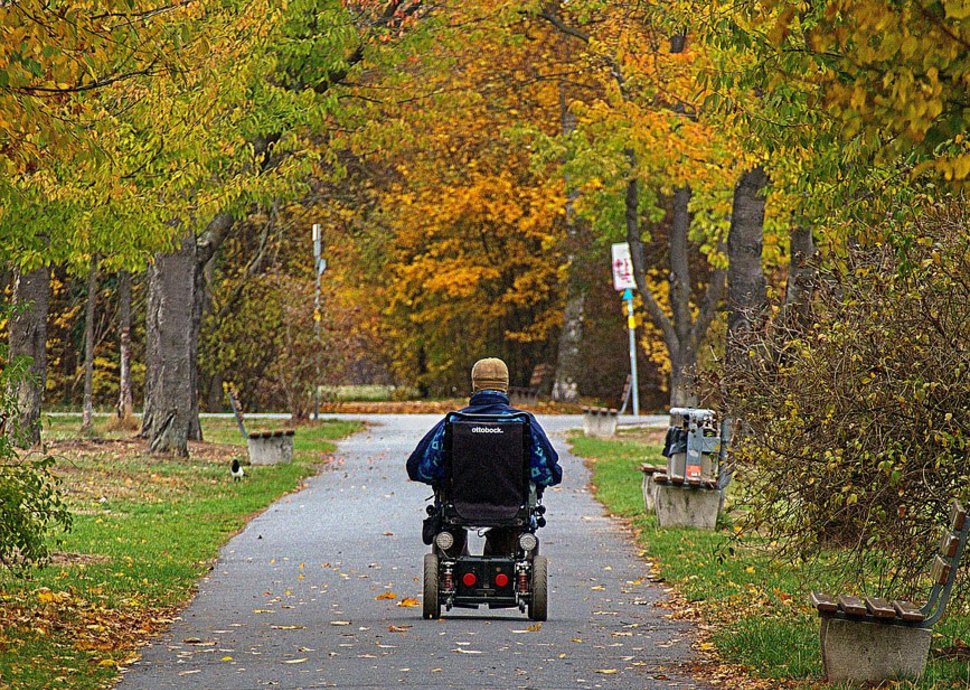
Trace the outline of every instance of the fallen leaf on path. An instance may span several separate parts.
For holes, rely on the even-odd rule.
[[[541,621],[536,623],[532,624],[527,627],[527,630],[531,632],[537,632],[542,629],[542,625]]]
[[[412,626],[408,625],[404,625],[400,626],[396,625],[389,625],[388,631],[394,633],[403,633],[407,631]]]
[[[601,674],[609,675],[610,674],[614,674],[618,673],[617,669],[600,669],[595,671],[596,673]]]
[[[272,625],[271,628],[278,630],[294,630],[305,629],[305,626],[301,625]]]
[[[482,654],[482,651],[466,649],[459,647],[451,651],[462,654],[472,654],[476,655],[478,654]]]
[[[350,621],[337,620],[333,620],[335,621],[330,621],[330,625],[337,626],[346,626],[350,625]]]
[[[221,661],[226,662],[233,661],[233,657],[229,655],[228,655],[221,657]]]
[[[273,610],[263,609],[255,609],[252,611],[256,614],[271,614],[275,612]]]
[[[399,607],[416,607],[420,605],[420,602],[416,598],[410,597],[406,597],[396,604]]]
[[[387,591],[375,597],[375,600],[388,600],[397,599],[397,594],[391,591]]]
[[[283,663],[288,664],[297,664],[306,662],[309,659],[306,657],[302,658],[298,658],[298,659],[287,660],[283,661]]]

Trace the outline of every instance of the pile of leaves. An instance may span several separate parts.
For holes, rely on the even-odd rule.
[[[955,498],[970,504],[970,215],[963,199],[938,204],[877,242],[862,244],[834,262],[838,267],[821,273],[808,312],[802,319],[778,321],[746,343],[746,356],[725,373],[722,402],[744,427],[733,451],[740,464],[742,501],[751,509],[740,514],[743,527],[766,535],[784,557],[840,568],[845,578],[868,583],[866,588],[897,597],[924,597],[919,580],[936,548],[950,505]]]

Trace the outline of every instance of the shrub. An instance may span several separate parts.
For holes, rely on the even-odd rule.
[[[17,398],[12,392],[24,377],[29,375],[27,358],[9,359],[6,345],[0,345],[0,361],[4,362],[0,375],[0,462],[0,567],[0,578],[5,570],[16,575],[24,575],[30,566],[45,562],[49,556],[49,533],[56,528],[69,529],[71,522],[70,515],[58,488],[59,482],[52,472],[54,458],[34,451],[19,451],[14,443],[27,437],[28,430],[17,427]]]
[[[970,216],[964,203],[937,204],[929,214],[912,220],[881,244],[853,248],[836,269],[821,272],[805,318],[774,322],[744,345],[747,353],[724,374],[721,402],[743,426],[733,451],[746,481],[740,483],[746,510],[739,524],[768,536],[785,558],[823,562],[854,578],[879,576],[876,588],[901,596],[918,596],[919,580],[937,544],[937,537],[952,499],[970,500]]]

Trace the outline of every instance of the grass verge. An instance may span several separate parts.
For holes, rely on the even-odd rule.
[[[53,563],[20,581],[0,571],[0,688],[85,690],[110,686],[118,676],[119,667],[136,659],[138,646],[163,628],[191,597],[196,582],[208,570],[220,547],[252,517],[279,497],[295,489],[322,464],[334,449],[333,441],[359,429],[355,422],[327,421],[299,428],[295,438],[293,464],[246,468],[247,478],[233,483],[228,468],[232,456],[246,457],[243,442],[232,420],[202,420],[206,443],[190,445],[190,460],[146,456],[144,443],[96,428],[92,438],[77,439],[78,418],[58,417],[45,422],[45,436],[74,515],[73,531],[61,537]],[[286,423],[260,420],[264,429]]]
[[[807,594],[812,588],[838,591],[839,583],[825,580],[825,574],[774,562],[753,544],[741,545],[732,536],[729,511],[717,532],[658,528],[654,516],[643,511],[641,463],[664,464],[659,445],[641,436],[619,436],[617,440],[597,440],[577,434],[571,437],[573,452],[589,461],[595,495],[611,514],[630,520],[643,554],[651,560],[662,577],[675,588],[684,605],[679,608],[696,612],[708,625],[701,647],[717,657],[706,671],[719,677],[721,686],[739,688],[815,687],[822,676],[817,616],[807,603]],[[925,677],[918,683],[899,682],[891,687],[925,690],[970,690],[970,611],[951,611],[934,632],[932,649]],[[735,666],[733,674],[722,662]]]

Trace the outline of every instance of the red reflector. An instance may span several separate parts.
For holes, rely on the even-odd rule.
[[[471,587],[475,585],[477,581],[477,579],[474,573],[468,572],[463,575],[462,580],[463,584],[467,587]]]
[[[495,585],[498,587],[506,587],[509,583],[509,577],[503,573],[501,573],[495,576]]]

